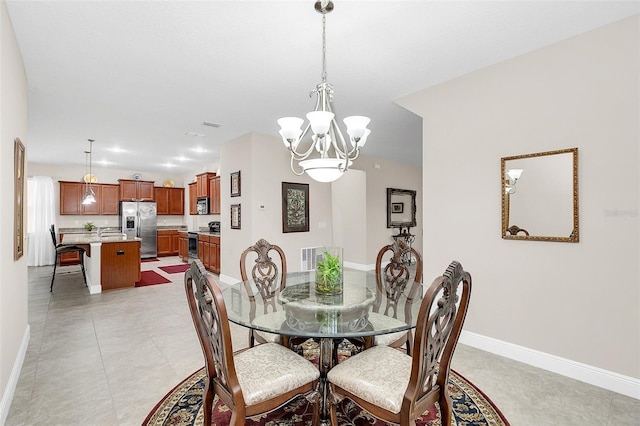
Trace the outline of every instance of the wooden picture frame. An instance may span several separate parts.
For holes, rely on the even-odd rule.
[[[25,152],[25,148],[19,138],[15,138],[14,141],[14,260],[20,259],[24,253],[24,191],[25,179],[24,174]]]
[[[309,184],[282,182],[282,233],[297,232],[309,232]]]
[[[230,193],[231,197],[237,197],[241,195],[241,175],[240,171],[235,172],[231,173],[230,178]]]
[[[230,228],[233,229],[241,229],[241,205],[239,204],[233,204],[230,206],[231,216],[231,224]]]

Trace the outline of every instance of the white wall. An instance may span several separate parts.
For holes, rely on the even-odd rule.
[[[28,160],[29,148],[27,133],[27,80],[25,70],[4,0],[0,4],[0,183],[0,195],[5,204],[0,210],[0,288],[0,392],[2,396],[0,403],[0,424],[4,424],[19,375],[29,339],[28,316],[27,260],[25,246],[24,255],[18,260],[14,262],[14,138],[20,138],[25,147]]]
[[[424,90],[401,99],[400,103],[423,117],[424,131],[423,157],[425,269],[443,271],[452,258],[460,261],[473,277],[473,291],[465,330],[634,378],[640,378],[639,170],[639,15],[612,24]],[[500,157],[575,147],[579,147],[580,240],[578,244],[501,240]]]
[[[300,251],[303,247],[331,245],[332,240],[331,217],[331,185],[317,183],[305,176],[297,176],[292,173],[289,166],[289,155],[279,138],[261,134],[251,133],[226,143],[221,148],[222,226],[221,245],[221,275],[236,279],[240,279],[239,262],[241,252],[261,238],[281,247],[287,255],[287,266],[289,271],[300,271]],[[282,182],[309,183],[310,232],[282,233],[282,203],[281,188]],[[230,197],[229,173],[241,170],[241,197]],[[241,204],[241,230],[230,229],[230,204]],[[328,225],[325,229],[320,227],[322,222]]]

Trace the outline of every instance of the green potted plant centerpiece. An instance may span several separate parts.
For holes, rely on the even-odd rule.
[[[338,294],[342,292],[343,274],[342,248],[336,247],[329,248],[324,248],[322,254],[319,255],[316,265],[316,292],[324,294]]]
[[[95,225],[90,221],[84,224],[84,228],[89,231],[92,231],[95,227]]]

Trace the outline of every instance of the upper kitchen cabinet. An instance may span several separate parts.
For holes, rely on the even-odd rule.
[[[96,202],[88,205],[83,205],[82,200],[85,190],[85,183],[60,181],[60,215],[117,215],[119,206],[118,203],[118,194],[119,186],[112,184],[99,184],[95,183],[91,185],[95,194]]]
[[[115,184],[101,184],[101,205],[100,214],[105,215],[119,215],[119,185]]]
[[[216,173],[207,172],[196,175],[196,193],[197,198],[207,197],[211,197],[209,190],[210,186],[209,185],[209,181],[211,178],[216,176]]]
[[[220,190],[220,176],[214,176],[209,179],[210,206],[210,214],[221,214],[220,197],[221,197]]]
[[[189,189],[189,214],[192,215],[197,215],[197,182],[193,182],[188,185]]]
[[[157,204],[157,215],[184,215],[184,188],[155,187],[155,200]]]
[[[154,181],[129,180],[123,179],[119,179],[120,187],[120,201],[155,201]]]

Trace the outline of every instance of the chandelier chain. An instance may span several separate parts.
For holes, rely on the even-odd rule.
[[[326,83],[327,78],[326,63],[326,16],[323,12],[322,17],[322,70],[321,79],[323,83]]]

